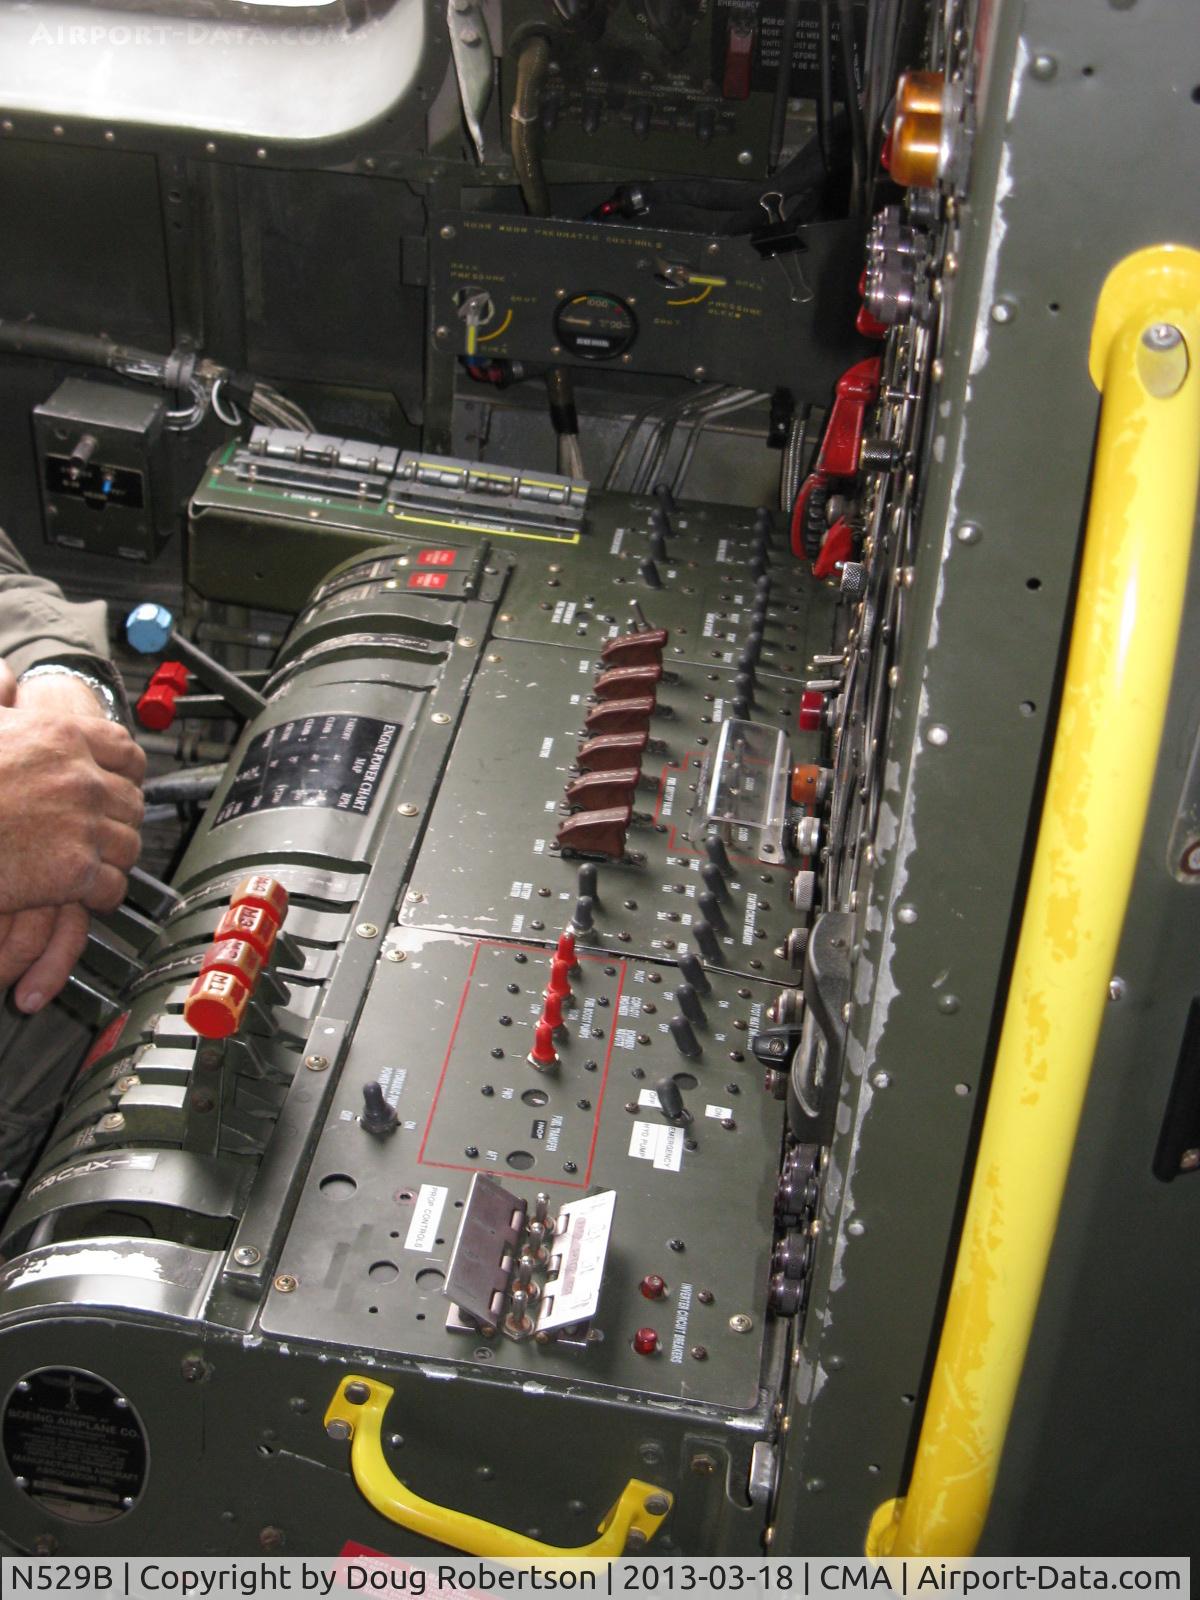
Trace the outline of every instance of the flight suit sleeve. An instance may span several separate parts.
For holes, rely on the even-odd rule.
[[[0,529],[0,654],[16,676],[40,662],[67,661],[87,656],[107,682],[115,675],[110,660],[107,632],[107,609],[103,601],[69,602],[54,582],[33,575],[10,538]]]

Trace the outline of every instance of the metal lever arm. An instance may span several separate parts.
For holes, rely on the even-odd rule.
[[[1090,373],[1103,399],[1077,605],[1042,817],[974,1175],[908,1495],[878,1507],[866,1542],[869,1556],[971,1555],[983,1531],[1049,1258],[1138,857],[1172,681],[1196,513],[1200,441],[1200,252],[1164,245],[1134,254],[1113,268],[1099,296],[1090,352]]]
[[[408,1530],[453,1549],[484,1558],[600,1558],[620,1556],[628,1543],[644,1549],[670,1511],[673,1499],[670,1493],[640,1480],[629,1480],[617,1501],[599,1525],[599,1537],[587,1545],[569,1548],[552,1546],[475,1517],[423,1499],[396,1478],[384,1457],[381,1439],[384,1416],[395,1391],[390,1386],[362,1376],[348,1376],[340,1384],[325,1414],[325,1427],[333,1436],[350,1440],[350,1461],[355,1483],[369,1504],[384,1516]]]

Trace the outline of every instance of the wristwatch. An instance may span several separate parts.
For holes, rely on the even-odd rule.
[[[56,676],[68,676],[81,682],[92,692],[107,720],[119,723],[124,721],[123,713],[113,690],[97,676],[61,662],[44,662],[33,666],[21,673],[17,683],[23,684],[35,679]]]

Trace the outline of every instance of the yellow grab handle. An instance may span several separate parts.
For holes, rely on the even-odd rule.
[[[1196,510],[1200,452],[1200,252],[1168,245],[1136,253],[1116,266],[1101,289],[1088,364],[1103,401],[1076,615],[1042,818],[979,1150],[908,1495],[879,1506],[865,1546],[870,1556],[955,1556],[972,1554],[983,1530],[1049,1257],[1127,906],[1159,752],[1178,639]]]
[[[553,1546],[462,1512],[430,1502],[415,1494],[395,1477],[384,1456],[381,1439],[384,1416],[395,1391],[386,1384],[363,1376],[348,1376],[340,1384],[324,1416],[326,1431],[351,1441],[351,1468],[357,1487],[371,1506],[390,1520],[434,1542],[483,1558],[600,1558],[620,1556],[627,1547],[642,1549],[650,1541],[671,1509],[674,1497],[667,1491],[639,1480],[629,1480],[617,1501],[599,1525],[599,1537],[587,1545],[570,1548]]]

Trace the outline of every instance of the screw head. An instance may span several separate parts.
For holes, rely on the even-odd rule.
[[[439,237],[444,240],[450,240],[454,238],[456,234],[455,228],[450,224],[445,224],[439,230]]]
[[[1168,323],[1157,323],[1146,329],[1142,337],[1143,344],[1149,349],[1157,351],[1165,351],[1177,347],[1182,341],[1182,334],[1176,326]]]
[[[349,1439],[352,1431],[348,1422],[340,1419],[333,1419],[326,1424],[326,1433],[330,1438],[339,1441],[345,1441]]]
[[[313,1054],[305,1057],[305,1066],[308,1070],[316,1072],[323,1071],[327,1069],[329,1065],[329,1060],[326,1056],[318,1054]]]
[[[396,807],[398,814],[405,817],[414,817],[419,815],[419,807],[415,804],[407,802]]]
[[[370,1387],[364,1382],[352,1382],[345,1385],[343,1393],[347,1402],[356,1405],[365,1404],[370,1397]]]
[[[238,1247],[233,1253],[233,1259],[239,1266],[253,1266],[261,1260],[261,1252],[255,1247],[247,1245]]]
[[[745,1334],[751,1331],[754,1325],[753,1318],[746,1314],[742,1313],[733,1315],[729,1320],[730,1330],[738,1334]]]
[[[406,959],[406,952],[390,945],[385,952],[385,959],[394,963],[403,963]]]
[[[298,1281],[292,1274],[280,1274],[274,1278],[274,1288],[281,1293],[292,1293],[298,1286]]]
[[[120,1112],[113,1112],[99,1118],[98,1127],[101,1132],[108,1133],[116,1133],[122,1131],[125,1126],[125,1118]]]
[[[449,724],[451,720],[450,716],[443,712],[434,712],[430,719],[433,724],[440,726],[444,726]]]
[[[647,1514],[655,1516],[664,1516],[670,1508],[670,1502],[666,1496],[661,1494],[649,1495],[644,1502],[644,1509]]]
[[[357,925],[355,929],[356,936],[365,939],[371,939],[377,936],[379,932],[378,925],[368,922],[364,922]]]

